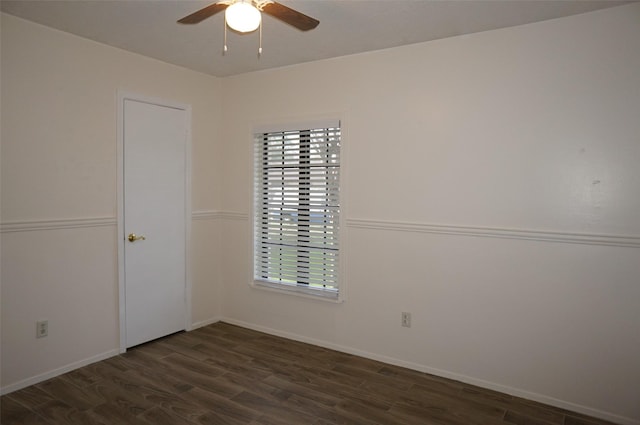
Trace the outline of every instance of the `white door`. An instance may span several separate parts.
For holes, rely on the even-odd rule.
[[[124,294],[126,331],[126,348],[185,329],[186,299],[186,167],[188,120],[186,110],[128,99],[123,99],[123,175],[124,206],[122,227],[124,243]]]

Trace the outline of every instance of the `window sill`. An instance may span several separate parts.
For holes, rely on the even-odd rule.
[[[341,303],[344,301],[339,294],[318,291],[292,285],[286,285],[257,280],[255,280],[249,285],[253,288],[288,295],[306,298],[333,303]]]

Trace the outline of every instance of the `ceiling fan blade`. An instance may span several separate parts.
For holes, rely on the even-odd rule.
[[[200,22],[227,8],[229,4],[223,3],[214,3],[187,16],[177,21],[178,23],[187,24],[195,24]]]
[[[319,21],[293,9],[276,2],[269,2],[262,7],[263,12],[295,27],[303,31],[307,31],[315,28],[319,25]]]

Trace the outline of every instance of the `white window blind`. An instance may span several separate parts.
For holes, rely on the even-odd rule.
[[[298,290],[323,296],[338,297],[338,272],[339,246],[338,241],[340,208],[339,195],[340,149],[340,127],[330,127],[257,133],[255,137],[255,177],[254,280],[282,288]]]

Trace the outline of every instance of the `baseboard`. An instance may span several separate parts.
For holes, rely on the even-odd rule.
[[[192,323],[191,328],[191,330],[195,330],[195,329],[213,324],[218,322],[222,320],[219,316],[214,316],[213,318],[207,319],[205,320]]]
[[[41,374],[20,381],[0,388],[0,394],[3,395],[31,386],[63,374],[99,361],[101,361],[119,354],[119,349],[113,349],[95,356],[75,362],[69,364]]]
[[[514,396],[560,408],[609,421],[622,425],[640,425],[640,420],[621,416],[589,407],[531,392],[451,372],[430,367],[349,347],[288,332],[278,330],[222,316],[219,321],[281,337],[314,345],[366,358],[397,366],[414,370],[500,392]]]

